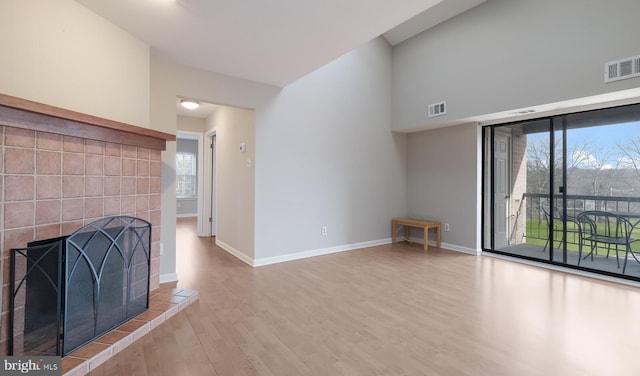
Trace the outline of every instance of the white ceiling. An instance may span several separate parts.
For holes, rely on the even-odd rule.
[[[203,102],[199,102],[200,106],[197,108],[192,110],[184,108],[180,103],[182,98],[176,98],[176,103],[177,115],[204,119],[208,117],[219,108],[222,106],[214,104]]]
[[[75,0],[94,12],[150,45],[153,54],[191,67],[278,86],[285,86],[338,57],[383,34],[393,46],[486,0],[107,0]]]

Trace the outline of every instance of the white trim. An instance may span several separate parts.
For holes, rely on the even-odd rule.
[[[348,251],[365,248],[388,244],[392,243],[390,238],[377,240],[357,243],[313,250],[306,251],[278,256],[270,257],[254,260],[253,261],[253,266],[262,266],[295,260],[324,255],[335,253]]]
[[[216,182],[212,173],[216,172],[215,166],[212,165],[212,162],[218,163],[216,161],[212,161],[214,151],[210,148],[211,137],[216,136],[216,129],[212,129],[204,133],[204,139],[205,141],[203,147],[204,158],[203,165],[203,178],[204,182],[203,191],[203,200],[199,205],[199,211],[203,223],[198,236],[217,236],[217,227],[218,223],[217,212],[217,192],[212,184]],[[209,217],[213,218],[214,224],[212,225],[209,221]],[[213,189],[213,198],[211,197]]]
[[[575,275],[585,277],[632,286],[635,287],[640,287],[640,282],[633,281],[621,278],[613,277],[596,273],[569,268],[558,265],[549,264],[521,258],[498,254],[490,252],[482,252],[481,255],[498,259],[515,262],[532,266]]]
[[[178,275],[175,273],[170,273],[166,274],[163,274],[159,275],[159,283],[161,284],[165,283],[174,282],[178,281]]]
[[[255,266],[254,263],[254,259],[241,252],[237,250],[231,246],[221,241],[216,238],[216,245],[223,249],[232,255],[251,266]]]
[[[465,247],[460,246],[448,243],[441,243],[441,248],[444,249],[460,252],[473,255],[478,256],[482,253],[480,249],[476,249]],[[410,237],[409,241],[412,243],[424,244],[424,239],[421,237]],[[437,247],[437,241],[429,239],[429,246]],[[400,237],[397,239],[404,239],[404,237]]]

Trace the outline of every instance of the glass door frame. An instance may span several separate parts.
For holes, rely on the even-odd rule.
[[[640,282],[640,277],[618,273],[568,263],[567,234],[568,203],[567,174],[568,169],[567,148],[567,117],[574,114],[579,114],[612,109],[639,105],[633,104],[624,106],[553,115],[504,123],[483,125],[481,134],[482,140],[482,179],[481,196],[482,200],[481,211],[481,242],[483,252],[502,255],[570,269]],[[497,128],[526,123],[536,121],[547,121],[549,125],[548,131],[549,135],[549,190],[547,200],[550,212],[552,214],[557,197],[560,204],[558,208],[561,213],[560,223],[562,231],[558,231],[558,222],[550,215],[551,220],[547,221],[547,233],[550,249],[548,258],[538,258],[495,250],[495,226],[496,222],[495,195],[495,132]],[[553,245],[561,232],[562,250],[561,258],[554,257]],[[560,145],[562,154],[560,166],[555,166],[556,150],[556,140],[558,136],[562,139]],[[556,170],[559,167],[562,174],[560,181],[556,181]]]

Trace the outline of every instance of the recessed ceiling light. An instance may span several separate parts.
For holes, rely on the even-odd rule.
[[[199,107],[199,103],[196,101],[184,99],[183,98],[180,102],[182,106],[183,107],[191,110],[195,109]]]

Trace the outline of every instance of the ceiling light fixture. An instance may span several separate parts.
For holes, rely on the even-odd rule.
[[[200,106],[198,102],[196,101],[184,99],[183,98],[180,102],[181,106],[187,109],[191,110],[196,109]]]

